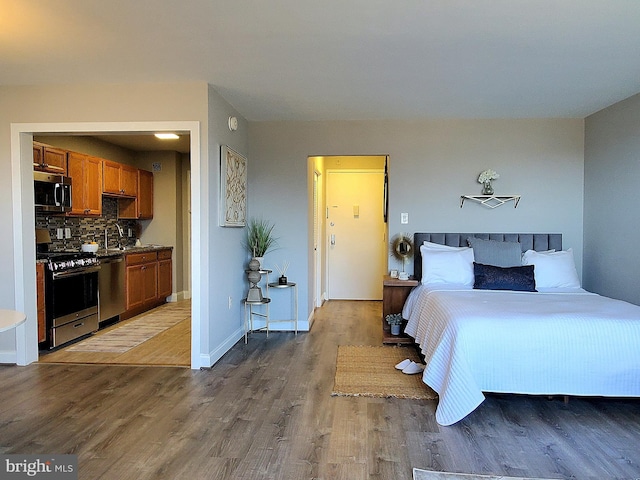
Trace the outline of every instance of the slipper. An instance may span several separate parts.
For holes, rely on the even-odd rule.
[[[409,374],[415,374],[423,372],[425,365],[416,363],[412,361],[409,365],[402,370],[402,373]]]
[[[410,365],[413,362],[409,359],[406,359],[401,362],[395,365],[395,368],[399,370],[402,370]]]

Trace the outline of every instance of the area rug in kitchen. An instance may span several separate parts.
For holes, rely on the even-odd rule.
[[[410,375],[404,374],[395,368],[396,364],[408,358],[416,362],[421,362],[413,347],[380,346],[362,346],[344,345],[338,347],[336,371],[332,396],[341,396],[394,397],[417,399],[437,399],[437,394],[422,382],[420,374]]]
[[[125,324],[106,332],[91,337],[67,348],[66,351],[85,352],[124,353],[177,324],[191,315],[190,303],[173,304],[169,303],[150,312],[132,320]]]
[[[529,477],[517,477],[494,475],[481,475],[457,473],[442,472],[413,468],[413,479],[416,480],[546,480],[544,479]]]

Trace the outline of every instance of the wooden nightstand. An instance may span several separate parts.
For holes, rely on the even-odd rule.
[[[389,325],[385,319],[387,314],[401,313],[405,302],[411,290],[420,283],[416,280],[412,279],[406,280],[401,280],[385,275],[383,278],[383,299],[382,330],[383,344],[400,344],[413,343],[413,339],[402,332],[400,335],[391,335]]]

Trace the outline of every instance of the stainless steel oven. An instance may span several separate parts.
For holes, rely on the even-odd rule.
[[[92,254],[76,252],[72,253],[47,253],[48,260],[45,279],[45,290],[48,343],[50,348],[54,348],[80,337],[98,330],[98,274],[100,267],[98,259]]]

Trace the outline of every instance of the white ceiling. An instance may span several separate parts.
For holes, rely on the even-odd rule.
[[[0,0],[0,85],[92,83],[209,82],[249,121],[451,118],[583,117],[640,91],[640,1],[634,0],[217,0]]]

